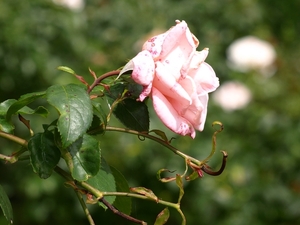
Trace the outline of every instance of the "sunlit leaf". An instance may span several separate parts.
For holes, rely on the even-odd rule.
[[[82,136],[86,131],[89,127],[92,121],[93,115],[92,105],[89,96],[86,92],[85,86],[73,84],[69,84],[67,85],[58,85],[52,86],[48,88],[46,97],[49,103],[55,107],[58,111],[60,115],[57,126],[60,133],[61,134],[62,144],[64,148],[68,146]]]
[[[57,164],[59,162],[60,156],[60,151],[56,146],[54,143],[54,136],[51,132],[47,131],[43,132],[45,133],[38,133],[33,136],[29,141],[28,145],[28,149],[30,153],[30,161],[34,171],[35,172],[42,178],[45,179],[49,177],[51,175],[54,168]]]
[[[75,75],[75,71],[68,67],[64,66],[60,66],[56,69],[72,74],[73,75]]]

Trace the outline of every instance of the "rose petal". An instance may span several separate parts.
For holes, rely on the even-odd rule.
[[[208,55],[209,51],[209,49],[207,48],[203,49],[205,50],[199,51],[201,52],[196,51],[191,59],[189,66],[188,64],[189,68],[198,68],[201,64],[202,63],[204,62]]]
[[[161,63],[157,62],[156,65],[156,75],[153,82],[153,87],[154,87],[159,90],[163,94],[175,99],[185,106],[187,106],[191,104],[191,99],[187,92],[185,90],[176,80],[170,73]]]
[[[192,126],[187,120],[180,116],[170,103],[168,100],[160,91],[153,87],[151,97],[152,95],[153,106],[156,113],[161,120],[164,124],[167,127],[174,132],[181,135],[189,135],[193,138],[195,138],[195,130]]]
[[[160,56],[162,58],[166,57],[174,48],[175,47],[179,47],[184,50],[184,52],[188,55],[195,51],[195,50],[198,45],[198,41],[195,37],[190,31],[185,21],[176,24],[176,26],[172,27],[167,34],[163,43],[162,50]]]
[[[168,32],[168,31],[164,33],[153,37],[146,41],[143,46],[142,49],[142,50],[146,50],[150,52],[154,60],[156,60],[160,55],[162,50],[162,46],[166,36]]]
[[[193,105],[192,105],[186,110],[184,115],[182,116],[186,119],[191,123],[196,130],[202,131],[204,127],[206,119],[207,112],[208,98],[209,100],[208,94],[204,94],[204,95],[197,96],[197,100],[195,99],[193,99]]]
[[[150,52],[149,52],[145,50],[141,52],[136,56],[132,59],[134,66],[132,74],[132,78],[135,82],[144,86],[147,86],[152,83],[154,77],[154,73],[155,65]]]
[[[219,80],[214,71],[210,65],[204,62],[202,62],[198,69],[193,69],[189,71],[189,75],[193,78],[198,88],[197,89],[198,94],[207,93],[214,91],[219,85]]]
[[[151,83],[147,86],[143,86],[143,89],[140,95],[139,94],[139,98],[138,100],[142,102],[142,100],[143,102],[145,98],[148,97],[151,92],[152,87],[152,83]]]

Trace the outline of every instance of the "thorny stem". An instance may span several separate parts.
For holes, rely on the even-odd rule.
[[[167,206],[177,209],[179,209],[180,208],[178,203],[174,203],[166,201],[160,199],[150,198],[144,195],[132,193],[126,192],[102,192],[103,196],[117,196],[132,197],[141,199],[146,200],[151,200],[157,203]]]
[[[169,149],[174,153],[185,159],[188,159],[199,166],[203,165],[203,162],[196,159],[185,154],[181,152],[176,148],[169,144],[170,143],[157,137],[149,134],[145,132],[140,132],[133,130],[125,128],[113,127],[107,126],[105,130],[108,131],[115,131],[119,132],[128,133],[136,135],[140,137],[141,136],[155,141],[161,144]]]
[[[138,224],[147,225],[147,223],[143,221],[137,219],[121,212],[118,210],[112,205],[103,198],[99,199],[99,201],[100,201],[105,205],[114,213],[130,221]]]
[[[111,210],[116,214],[120,216],[133,222],[138,223],[144,225],[146,225],[147,224],[143,221],[141,221],[125,214],[119,211],[115,208],[108,202],[104,199],[104,192],[102,192],[95,188],[89,184],[85,182],[78,182],[80,185],[81,186],[86,189],[89,193],[93,194],[96,198],[104,204]],[[60,167],[56,166],[54,170],[60,175],[69,181],[74,181],[70,175],[62,169]],[[86,207],[84,202],[80,202],[82,206],[89,221],[91,225],[94,225],[94,223],[91,223],[92,219]],[[77,196],[80,195],[80,194],[77,187],[76,189],[76,185],[71,185],[71,186],[77,194]],[[81,195],[79,199],[81,201]],[[82,205],[83,203],[84,205],[84,206]]]
[[[178,203],[174,203],[166,201],[159,199],[155,199],[149,198],[146,196],[139,194],[132,193],[126,192],[102,192],[85,182],[78,182],[80,186],[81,186],[96,197],[96,198],[104,204],[111,210],[116,214],[124,218],[136,223],[146,225],[146,223],[145,222],[132,217],[125,214],[119,211],[104,199],[105,196],[117,196],[132,197],[145,200],[151,200],[159,204],[160,204],[174,208],[179,212],[182,217],[183,221],[182,225],[183,224],[185,224],[185,218],[180,208],[180,204]],[[66,172],[62,169],[60,167],[56,166],[54,170],[60,175],[69,181],[74,181],[71,176],[71,175]],[[73,187],[75,191],[79,191],[73,186],[71,187]],[[88,215],[86,211],[85,210],[86,215]]]
[[[146,132],[140,132],[133,130],[132,130],[125,128],[111,127],[107,126],[105,131],[115,131],[133,134],[138,136],[140,137],[141,136],[155,141],[161,144],[166,147],[172,151],[176,154],[185,159],[186,162],[189,162],[190,167],[192,164],[192,168],[197,168],[202,170],[206,173],[213,176],[217,176],[221,174],[224,170],[226,165],[227,156],[228,156],[226,152],[222,150],[223,158],[222,165],[220,169],[218,171],[214,171],[210,170],[206,163],[214,154],[216,149],[216,135],[222,131],[224,127],[222,123],[218,121],[215,121],[211,126],[218,125],[220,126],[220,128],[214,132],[212,139],[212,150],[209,156],[204,160],[200,161],[179,151],[179,150],[169,144],[169,142],[152,135]],[[96,131],[92,131],[90,132],[94,132]]]
[[[90,87],[89,87],[87,92],[90,93],[95,87],[96,86],[101,83],[101,81],[107,78],[107,77],[114,76],[119,74],[121,70],[113,70],[115,71],[111,71],[106,73],[102,75],[93,82]]]
[[[124,192],[103,192],[103,196],[118,196],[131,197],[138,198],[140,199],[153,201],[159,204],[174,208],[175,209],[178,211],[182,218],[182,225],[184,225],[186,224],[186,220],[184,215],[180,208],[180,202],[176,203],[174,203],[166,201],[160,199],[150,198],[144,195],[132,193]]]

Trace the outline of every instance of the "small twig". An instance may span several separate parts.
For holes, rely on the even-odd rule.
[[[141,136],[152,140],[157,142],[166,147],[174,153],[185,159],[188,159],[198,165],[203,165],[201,164],[203,163],[198,160],[179,151],[178,149],[174,147],[164,140],[145,132],[141,132],[125,128],[113,127],[107,126],[105,130],[108,131],[114,131],[132,134],[135,135],[137,135],[139,137]],[[91,130],[93,131],[89,131],[92,133],[96,132],[98,130]]]
[[[105,197],[102,197],[102,198],[98,200],[103,203],[106,206],[114,213],[117,215],[118,215],[130,221],[138,224],[147,225],[147,223],[141,220],[139,220],[135,218],[123,213],[118,210],[112,205],[103,198]]]
[[[106,73],[102,75],[94,81],[88,89],[88,95],[93,89],[94,87],[95,89],[95,85],[96,86],[100,83],[102,83],[100,82],[108,77],[118,75],[120,72],[120,70],[113,70],[115,71],[111,71]]]
[[[28,145],[27,141],[14,135],[1,131],[0,132],[0,136],[7,139],[12,141],[16,143],[25,147],[27,147],[27,143]]]
[[[221,174],[224,170],[226,166],[226,163],[228,155],[225,151],[222,151],[223,157],[221,168],[217,171],[213,171],[209,169],[209,168],[204,165],[201,169],[202,170],[206,173],[213,176],[217,176]]]
[[[214,121],[216,122],[213,122],[212,126],[219,125],[220,127],[219,129],[215,131],[212,137],[212,149],[210,155],[205,159],[202,161],[205,163],[214,155],[216,148],[216,138],[217,134],[223,131],[224,127],[222,123],[218,121]]]
[[[90,224],[91,225],[95,225],[95,222],[94,222],[92,217],[83,199],[81,194],[77,191],[74,189],[75,192],[84,211],[88,220]]]

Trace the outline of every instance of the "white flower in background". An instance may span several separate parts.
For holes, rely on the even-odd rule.
[[[84,7],[84,0],[53,0],[53,1],[55,4],[63,6],[68,8],[73,11],[79,11],[83,9]]]
[[[212,97],[216,104],[220,105],[225,111],[232,111],[240,109],[246,107],[251,100],[252,96],[251,91],[243,84],[239,82],[235,81],[224,82],[213,94]]]
[[[231,68],[242,72],[246,72],[250,70],[257,70],[261,72],[265,76],[269,76],[273,75],[276,70],[275,65],[274,67],[274,62],[276,58],[276,53],[274,47],[270,43],[253,36],[247,36],[236,40],[228,47],[227,51],[227,55],[228,63]]]

